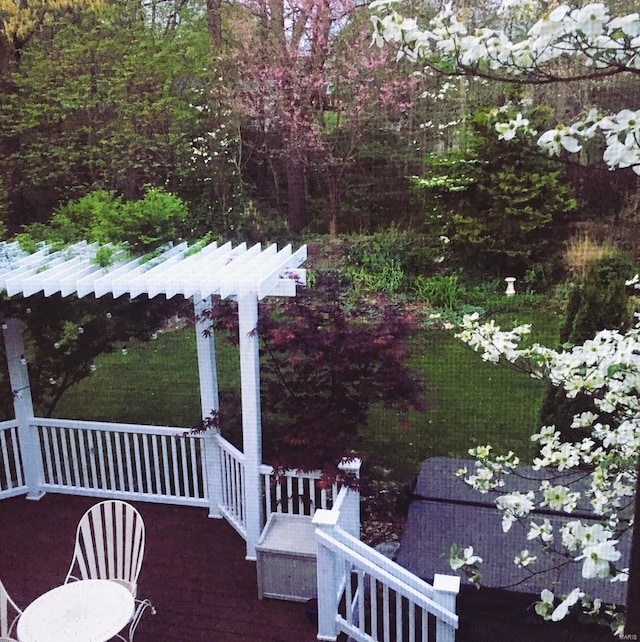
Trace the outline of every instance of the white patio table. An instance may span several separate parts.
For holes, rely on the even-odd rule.
[[[26,608],[18,621],[17,632],[19,642],[105,642],[120,632],[133,617],[135,605],[133,595],[123,586],[110,580],[82,580],[71,582],[53,589],[39,597]]]

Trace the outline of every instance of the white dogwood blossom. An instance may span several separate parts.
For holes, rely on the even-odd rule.
[[[577,603],[579,599],[585,595],[578,587],[569,593],[553,611],[550,617],[551,621],[558,621],[562,619],[567,615],[570,608]]]
[[[374,43],[379,46],[389,44],[397,48],[399,58],[404,57],[448,74],[457,73],[497,79],[506,78],[529,82],[561,82],[575,77],[600,79],[621,73],[637,74],[640,69],[640,16],[637,12],[612,17],[607,6],[596,1],[575,9],[564,3],[535,19],[540,8],[537,2],[522,0],[503,0],[498,13],[500,27],[469,29],[459,18],[451,3],[423,27],[415,18],[402,16],[398,0],[375,0],[371,5]],[[541,135],[537,143],[550,154],[575,153],[583,148],[582,142],[600,134],[605,146],[603,157],[610,169],[629,168],[640,175],[640,110],[624,109],[615,114],[598,114],[592,109],[581,119],[571,124],[561,124]],[[510,141],[518,129],[527,129],[523,124],[515,128],[513,123],[499,123],[497,130],[500,137]],[[572,61],[565,67],[574,70],[563,77],[558,70],[557,60]]]
[[[528,566],[537,560],[537,556],[531,554],[528,549],[524,549],[515,556],[514,560],[514,564],[518,567],[522,568]]]
[[[621,553],[615,549],[616,540],[610,540],[590,546],[586,546],[583,550],[583,554],[575,559],[579,560],[583,559],[582,576],[587,579],[592,578],[605,578],[609,576],[611,563],[620,559]]]
[[[495,501],[497,507],[503,513],[502,520],[502,528],[504,532],[508,532],[513,524],[519,519],[529,514],[534,507],[534,503],[535,495],[531,490],[525,494],[515,491],[508,494],[497,497]]]
[[[541,484],[540,488],[542,492],[542,497],[541,506],[547,506],[552,509],[569,513],[575,510],[580,494],[579,492],[571,491],[567,486],[557,485],[553,485],[545,479]],[[565,446],[569,446],[569,444],[562,444]]]
[[[474,554],[473,547],[470,546],[463,549],[457,549],[457,547],[452,547],[452,553],[450,559],[451,568],[455,570],[462,568],[464,566],[469,566],[483,561],[482,558]]]
[[[550,478],[541,478],[534,490],[504,492],[505,478],[515,472],[519,461],[513,453],[499,455],[489,446],[480,446],[469,451],[476,461],[473,470],[465,470],[463,477],[471,487],[496,494],[495,503],[502,516],[502,528],[507,533],[517,520],[525,526],[526,539],[538,541],[544,549],[581,563],[581,573],[584,580],[608,578],[612,581],[628,581],[628,569],[619,567],[622,556],[618,547],[621,537],[632,528],[632,506],[636,485],[636,459],[640,444],[640,321],[628,331],[603,330],[582,344],[553,350],[537,344],[522,347],[522,341],[529,333],[528,325],[504,331],[493,322],[484,322],[475,314],[463,318],[457,336],[487,361],[506,363],[564,389],[565,395],[570,398],[580,393],[591,396],[594,409],[574,415],[571,426],[576,429],[576,440],[570,441],[553,426],[543,426],[531,439],[539,447],[532,468],[550,473]],[[559,620],[577,603],[585,613],[592,611],[599,598],[592,600],[581,586],[559,601],[549,590],[535,606],[538,613],[548,619]],[[549,520],[534,517],[537,508],[570,515],[578,507],[590,506],[593,517],[586,521],[582,518],[568,519],[554,530]],[[524,549],[513,562],[520,568],[526,568],[537,561]],[[622,616],[612,611],[609,615],[613,628],[621,632],[623,624]],[[567,479],[567,474],[575,474],[581,483],[555,481]],[[640,278],[635,277],[626,283],[640,290]]]
[[[578,587],[561,599],[560,603],[556,607],[556,596],[549,589],[543,589],[541,593],[541,600],[536,604],[535,608],[536,612],[547,620],[556,621],[562,620],[568,613],[570,608],[576,604],[580,599],[584,598],[584,594]],[[600,608],[599,603],[596,612]]]
[[[499,139],[507,141],[511,140],[515,137],[519,130],[530,131],[529,126],[529,120],[522,117],[522,113],[518,112],[516,118],[510,120],[506,123],[496,123],[495,128],[499,135]]]
[[[527,535],[527,540],[532,540],[539,539],[544,544],[548,543],[553,541],[553,527],[550,522],[549,519],[545,518],[542,524],[538,524],[532,520],[530,524],[530,529]]]

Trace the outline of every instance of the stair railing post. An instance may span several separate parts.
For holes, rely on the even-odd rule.
[[[452,613],[456,613],[456,604],[457,598],[460,588],[460,578],[457,576],[453,576],[441,574],[435,574],[433,583],[434,595],[434,601]],[[437,642],[455,642],[456,630],[450,625],[444,622],[438,618],[436,625],[436,638]]]
[[[317,572],[318,631],[317,640],[333,641],[337,640],[336,615],[338,611],[338,583],[340,579],[337,573],[337,563],[336,554],[326,546],[316,537]],[[331,535],[333,529],[338,525],[339,511],[323,509],[318,509],[315,513],[312,522],[318,531]]]
[[[360,529],[361,525],[360,506],[360,492],[359,487],[348,489],[347,496],[340,512],[340,525],[344,530],[360,541]],[[338,467],[346,473],[352,474],[356,479],[356,483],[359,484],[361,463],[361,459],[354,459],[341,462]]]

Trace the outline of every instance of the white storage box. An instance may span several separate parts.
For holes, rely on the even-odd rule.
[[[316,548],[314,536],[315,529],[311,522],[312,517],[308,516],[280,513],[272,513],[269,518],[256,545],[257,576],[258,582],[258,595],[260,599],[264,597],[304,602],[316,596],[317,590],[316,581]]]

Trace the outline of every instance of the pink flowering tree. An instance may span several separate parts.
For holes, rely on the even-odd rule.
[[[266,2],[247,0],[232,20],[232,32],[239,34],[232,57],[235,71],[234,100],[238,111],[244,116],[243,139],[249,154],[260,157],[267,172],[273,176],[273,188],[278,191],[281,171],[285,178],[288,225],[292,233],[300,232],[308,222],[306,195],[311,173],[315,172],[328,200],[328,229],[333,234],[337,233],[344,170],[354,162],[357,148],[367,132],[368,125],[381,114],[388,118],[398,119],[411,103],[415,80],[397,73],[394,57],[390,52],[370,49],[368,28],[362,9],[350,0],[273,0]]]

